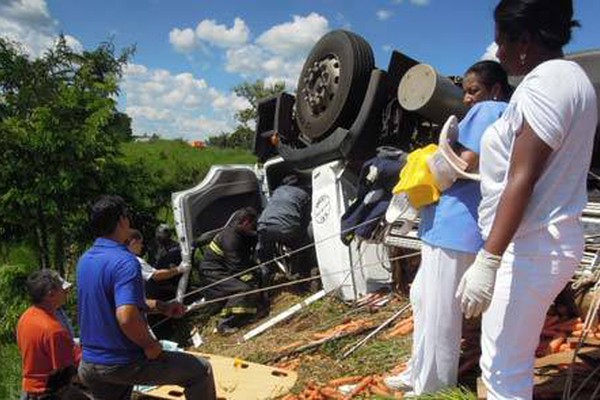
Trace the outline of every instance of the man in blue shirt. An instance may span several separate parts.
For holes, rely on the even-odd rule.
[[[214,381],[210,363],[187,353],[163,351],[160,344],[151,332],[145,317],[145,312],[160,312],[168,316],[183,316],[183,305],[179,303],[165,303],[159,300],[145,300],[140,266],[134,254],[130,253],[124,245],[130,230],[130,223],[125,203],[120,196],[102,196],[92,207],[90,215],[91,228],[96,238],[92,247],[80,258],[77,268],[79,320],[83,355],[79,370],[80,379],[88,386],[95,399],[130,399],[134,384],[149,385],[175,384],[183,387],[186,399],[216,399]]]

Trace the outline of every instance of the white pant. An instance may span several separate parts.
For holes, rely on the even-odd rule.
[[[481,340],[482,354],[480,363],[483,380],[487,388],[487,400],[500,399],[527,400],[532,398],[533,386],[533,369],[535,358],[535,350],[539,342],[539,336],[549,307],[555,298],[568,282],[577,266],[579,260],[575,258],[543,256],[522,256],[516,257],[508,251],[504,256],[498,272],[491,305],[483,315],[482,322],[482,336]]]
[[[462,322],[462,314],[459,301],[455,299],[455,292],[462,276],[474,260],[475,255],[431,246],[423,243],[421,265],[410,290],[410,301],[413,309],[414,327],[412,352],[408,367],[402,375],[402,380],[414,390],[415,394],[432,393],[444,388],[456,385],[459,359]]]

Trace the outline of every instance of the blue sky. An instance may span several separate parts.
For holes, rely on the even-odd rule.
[[[62,31],[74,48],[92,48],[111,37],[118,49],[136,44],[137,52],[124,74],[119,107],[133,118],[133,127],[136,134],[157,133],[165,137],[193,140],[229,131],[235,126],[234,113],[248,104],[233,94],[230,88],[246,80],[264,79],[268,82],[284,80],[289,90],[293,92],[304,59],[318,38],[332,29],[348,29],[362,35],[372,46],[378,67],[386,69],[392,49],[399,50],[416,59],[433,65],[442,73],[450,75],[462,74],[467,67],[482,57],[493,42],[492,11],[498,0],[394,0],[350,1],[334,0],[202,1],[180,0],[0,0],[0,34],[20,41],[33,57],[42,53]],[[600,48],[600,0],[574,0],[576,17],[583,27],[575,30],[568,52]]]

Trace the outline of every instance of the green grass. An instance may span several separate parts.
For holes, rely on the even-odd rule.
[[[472,392],[466,389],[462,388],[454,388],[445,390],[431,394],[420,395],[420,396],[413,398],[416,400],[477,400],[477,396]]]
[[[14,400],[19,398],[21,390],[21,361],[17,346],[14,344],[0,344],[0,399],[10,400]]]

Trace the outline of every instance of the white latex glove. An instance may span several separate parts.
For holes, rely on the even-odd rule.
[[[472,265],[468,269],[463,276],[459,284],[456,294],[456,298],[460,300],[462,310],[466,318],[473,318],[478,316],[488,308],[492,298],[496,278],[496,274],[501,262],[501,256],[494,255],[483,249],[481,249]]]
[[[187,265],[182,263],[178,266],[174,268],[179,274],[181,274],[185,272],[187,268]]]

